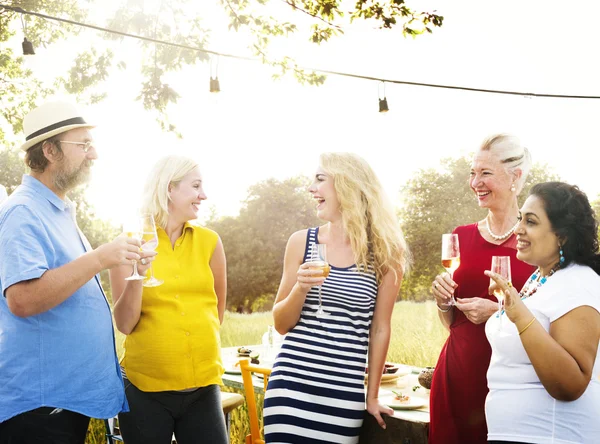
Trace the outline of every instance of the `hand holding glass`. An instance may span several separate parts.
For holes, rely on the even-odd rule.
[[[458,235],[449,233],[442,235],[442,265],[448,272],[452,279],[454,271],[460,266],[460,252]],[[455,305],[454,297],[452,296],[448,304],[449,305]]]
[[[143,251],[155,251],[158,246],[158,238],[154,218],[151,214],[147,214],[141,217],[141,222],[143,230],[143,235],[142,239],[144,242],[141,247]],[[159,286],[165,282],[154,277],[153,272],[152,263],[150,263],[150,270],[151,276],[142,285],[146,287],[152,287]]]
[[[510,256],[492,256],[491,271],[499,275],[503,278],[508,282],[511,282]],[[494,294],[498,301],[498,316],[500,316],[505,296],[503,291],[498,288],[494,290]],[[494,284],[494,282],[490,277],[490,285]]]
[[[141,243],[143,230],[140,218],[133,218],[128,220],[123,223],[123,232],[130,238],[139,240]],[[138,280],[143,280],[146,278],[138,274],[137,267],[137,261],[132,259],[133,267],[133,271],[132,275],[124,279],[129,281]]]
[[[311,270],[321,270],[321,275],[326,278],[329,274],[330,270],[330,266],[327,262],[326,257],[326,244],[317,244],[316,242],[311,250],[310,260],[308,263],[308,268]],[[325,312],[322,307],[321,285],[319,285],[318,293],[319,299],[319,306],[316,313],[317,316],[325,316],[330,314]]]

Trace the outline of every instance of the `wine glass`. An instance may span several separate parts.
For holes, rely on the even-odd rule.
[[[144,242],[141,247],[143,251],[155,251],[158,246],[158,239],[154,217],[150,214],[146,214],[141,217],[141,222],[143,230],[142,238]],[[143,283],[143,286],[148,287],[153,287],[158,286],[164,283],[164,281],[154,277],[153,273],[152,262],[150,264],[150,272],[151,276]]]
[[[491,271],[499,275],[509,282],[511,282],[510,256],[492,256]],[[505,297],[504,292],[498,288],[494,290],[494,294],[498,301],[498,313],[497,315],[500,319],[499,329],[501,325],[501,320],[502,308]],[[494,282],[490,277],[490,284],[491,286]]]
[[[329,274],[330,270],[330,266],[327,262],[326,257],[326,246],[327,245],[323,244],[316,243],[312,245],[310,261],[308,263],[309,269],[313,270],[317,270],[321,271],[322,277],[323,275],[326,279]],[[322,285],[319,285],[318,292],[319,302],[319,306],[316,312],[316,316],[326,316],[330,314],[323,310],[322,303],[322,297],[321,293],[322,289]]]
[[[457,234],[450,233],[442,234],[442,250],[441,254],[442,260],[442,265],[448,272],[452,279],[454,271],[460,266],[460,258],[459,239]],[[447,305],[455,305],[454,296],[451,296],[451,299]]]
[[[132,218],[127,220],[123,224],[123,231],[129,238],[138,239],[141,243],[142,237],[143,229],[140,218]],[[133,267],[133,271],[132,275],[124,279],[130,281],[139,280],[143,280],[146,278],[138,274],[137,265],[137,260],[132,260]]]

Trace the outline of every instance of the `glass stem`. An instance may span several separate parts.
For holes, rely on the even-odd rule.
[[[319,286],[319,308],[323,307],[322,306],[321,295],[321,290],[322,286]]]

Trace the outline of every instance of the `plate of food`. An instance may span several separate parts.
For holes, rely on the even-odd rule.
[[[381,379],[381,383],[385,383],[397,380],[400,376],[404,376],[410,373],[410,368],[407,366],[398,364],[390,363],[385,363]],[[368,366],[365,370],[365,381],[369,380],[368,379]]]
[[[256,364],[256,365],[260,364],[259,357],[259,353],[248,348],[242,346],[237,349],[237,356],[240,357],[249,357],[251,360],[251,364]]]
[[[400,410],[412,410],[421,408],[427,406],[427,400],[426,398],[410,396],[403,392],[395,391],[393,389],[391,394],[383,396],[379,398],[380,402],[387,405],[393,409]]]

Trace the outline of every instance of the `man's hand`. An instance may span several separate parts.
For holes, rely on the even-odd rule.
[[[127,237],[125,234],[121,234],[111,242],[101,245],[93,252],[97,257],[102,269],[109,269],[119,265],[129,264],[134,260],[138,261],[141,259],[140,250],[141,244],[139,240]],[[152,255],[153,257],[156,253],[154,251]],[[148,255],[149,252],[144,252]]]

